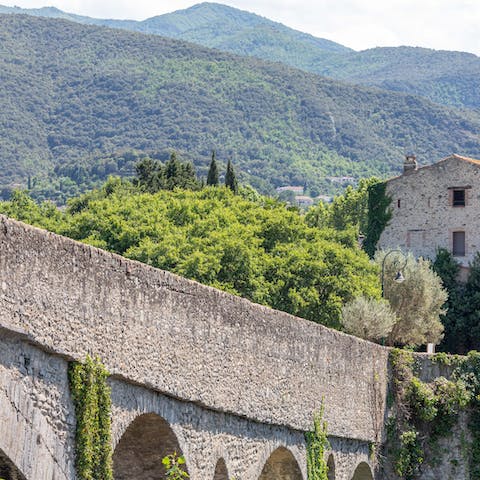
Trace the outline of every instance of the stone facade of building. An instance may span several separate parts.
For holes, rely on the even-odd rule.
[[[434,259],[438,248],[444,248],[452,252],[456,259],[463,267],[467,267],[480,247],[480,161],[456,155],[452,155],[432,165],[418,168],[414,156],[407,157],[402,175],[387,181],[387,193],[391,198],[392,218],[382,234],[377,247],[384,249],[399,248],[403,251],[411,251],[415,256]]]

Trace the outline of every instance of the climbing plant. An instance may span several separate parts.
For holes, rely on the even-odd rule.
[[[325,458],[325,451],[329,449],[330,445],[327,436],[327,422],[323,419],[324,413],[324,405],[322,400],[322,404],[320,410],[314,414],[313,423],[313,430],[305,433],[307,449],[307,476],[308,480],[328,480],[328,467]]]
[[[188,473],[182,467],[185,463],[185,459],[182,455],[178,456],[176,452],[172,453],[162,458],[162,463],[165,467],[167,480],[179,480],[188,479],[189,477]]]
[[[393,459],[395,474],[406,480],[415,478],[425,458],[426,448],[435,446],[439,439],[444,438],[450,435],[461,411],[468,412],[468,424],[472,441],[469,447],[469,480],[480,480],[480,352],[471,352],[465,357],[441,353],[432,358],[434,362],[443,363],[451,368],[450,379],[439,377],[431,382],[425,382],[415,375],[415,361],[412,352],[393,348],[390,355],[392,371],[393,399],[393,411],[387,423],[387,452]]]
[[[375,253],[377,244],[383,231],[387,225],[392,216],[392,212],[390,208],[391,197],[386,194],[386,182],[380,182],[372,184],[368,188],[368,212],[367,225],[365,233],[365,239],[363,245],[363,249],[372,259]]]
[[[108,373],[98,357],[94,359],[87,355],[84,363],[76,362],[71,363],[69,369],[69,376],[70,388],[75,408],[76,420],[76,466],[78,478],[82,480],[113,480],[111,440],[111,406],[110,389],[107,383]]]

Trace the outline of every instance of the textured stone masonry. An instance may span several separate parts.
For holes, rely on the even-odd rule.
[[[100,356],[110,372],[117,376],[172,397],[216,411],[229,413],[261,423],[282,426],[301,431],[311,428],[312,416],[324,397],[330,433],[335,437],[379,442],[381,435],[387,383],[387,349],[321,326],[184,279],[177,276],[5,218],[0,216],[0,323],[7,328],[23,330],[42,347],[80,361],[88,353]]]

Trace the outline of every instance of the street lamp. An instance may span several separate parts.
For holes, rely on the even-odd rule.
[[[384,284],[385,278],[385,266],[386,260],[389,255],[393,253],[399,253],[403,255],[403,252],[398,249],[394,249],[396,250],[391,250],[387,252],[383,259],[382,264],[381,286],[382,288],[382,298],[384,298],[385,288],[385,282]],[[407,263],[407,258],[405,255],[405,261],[403,265],[397,272],[394,278],[394,281],[398,283],[402,283],[405,279],[402,273],[402,270],[406,267]]]

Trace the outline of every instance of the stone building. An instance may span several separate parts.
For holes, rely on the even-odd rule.
[[[392,217],[380,238],[377,247],[382,249],[399,248],[405,251],[410,251],[416,256],[435,259],[437,248],[444,248],[450,251],[463,268],[468,268],[469,263],[480,248],[480,161],[454,154],[434,164],[419,168],[414,155],[408,155],[405,161],[403,174],[387,181],[386,194],[391,197],[391,205]]]

